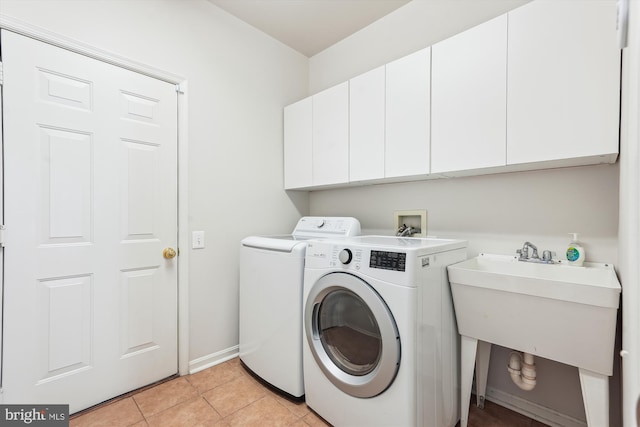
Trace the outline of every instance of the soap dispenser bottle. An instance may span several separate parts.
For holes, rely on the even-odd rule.
[[[572,236],[572,240],[568,247],[566,251],[566,257],[569,265],[578,266],[582,266],[585,258],[585,252],[582,246],[578,241],[578,233],[568,233]]]

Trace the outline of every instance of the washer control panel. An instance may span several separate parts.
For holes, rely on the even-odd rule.
[[[360,225],[357,219],[349,217],[301,217],[291,235],[297,237],[306,237],[310,238],[317,237],[343,237],[356,236],[360,235]]]
[[[341,250],[338,256],[339,259],[341,263],[346,265],[350,263],[351,262],[353,258],[353,254],[351,250],[346,248],[342,250]]]

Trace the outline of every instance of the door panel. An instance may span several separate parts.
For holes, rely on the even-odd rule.
[[[69,403],[71,413],[177,373],[177,260],[162,257],[163,247],[177,247],[177,96],[174,85],[5,31],[1,32],[5,83],[4,87],[5,219],[6,224],[3,377],[3,403]]]
[[[154,339],[153,312],[147,301],[153,301],[154,282],[156,281],[157,268],[126,271],[122,272],[122,294],[123,298],[121,302],[123,309],[122,329],[121,333],[122,355],[128,357],[138,352],[154,349],[158,345]]]
[[[92,239],[91,202],[92,198],[91,179],[92,137],[86,134],[40,126],[40,155],[39,164],[41,181],[40,185],[42,206],[41,229],[40,242],[44,245],[78,243],[89,243]]]
[[[91,290],[92,284],[91,275],[67,278],[44,280],[38,282],[38,304],[41,310],[38,328],[39,341],[42,342],[44,351],[40,353],[39,367],[40,373],[39,383],[45,382],[57,376],[83,370],[91,364]]]

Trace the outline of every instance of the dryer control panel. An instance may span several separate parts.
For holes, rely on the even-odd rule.
[[[369,267],[387,270],[400,271],[404,272],[406,267],[406,253],[402,252],[394,252],[371,250],[370,257]]]

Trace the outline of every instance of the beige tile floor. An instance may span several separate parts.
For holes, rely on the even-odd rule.
[[[255,379],[241,366],[237,358],[194,374],[170,380],[148,389],[109,403],[90,411],[85,411],[71,418],[70,427],[118,427],[123,426],[148,427],[187,427],[204,426],[208,427],[259,426],[327,426],[328,424],[309,409],[304,402],[294,402],[275,393]]]
[[[329,425],[302,402],[295,402],[281,396],[259,382],[242,367],[238,357],[189,376],[176,378],[139,392],[135,392],[97,407],[72,416],[70,427],[157,427],[229,427],[236,426],[249,427],[254,426],[267,427],[288,426],[299,427],[312,426],[325,427]],[[484,410],[478,409],[473,403],[470,407],[469,427],[541,427],[545,425],[487,401]]]

